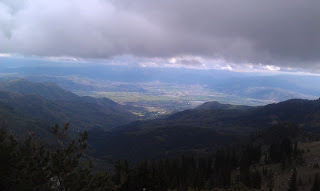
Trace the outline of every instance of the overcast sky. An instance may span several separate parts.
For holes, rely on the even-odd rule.
[[[131,55],[136,58],[150,59],[154,65],[154,60],[167,60],[169,64],[197,65],[203,61],[222,60],[226,63],[269,66],[273,69],[294,67],[315,70],[320,70],[320,0],[175,0],[161,0],[155,1],[145,0],[21,0],[0,0],[0,51],[1,55],[17,53],[28,56],[63,57],[90,58],[106,59],[124,55]]]

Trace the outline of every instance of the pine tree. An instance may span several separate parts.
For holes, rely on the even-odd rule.
[[[272,191],[275,185],[274,175],[273,174],[272,170],[270,170],[267,176],[267,185],[268,191]]]
[[[319,176],[318,172],[315,176],[313,185],[311,191],[319,191],[320,189],[320,183]]]
[[[296,191],[298,190],[297,181],[297,172],[295,168],[290,179],[289,186],[289,187],[288,191]]]
[[[294,158],[297,158],[298,152],[298,144],[299,143],[295,142],[293,153],[294,154]]]
[[[57,124],[53,129],[53,131],[58,143],[55,148],[55,150],[47,148],[39,141],[35,139],[32,132],[28,133],[28,137],[22,141],[18,141],[13,135],[8,135],[4,129],[0,128],[0,166],[1,170],[0,177],[0,189],[3,190],[99,190],[114,190],[114,186],[106,173],[92,173],[91,168],[92,166],[90,162],[86,163],[81,163],[79,159],[82,155],[83,151],[87,146],[86,141],[88,137],[88,133],[86,132],[80,134],[80,138],[76,140],[70,140],[67,136],[67,132],[69,124],[67,123],[61,130]],[[2,166],[7,164],[7,167]]]
[[[259,189],[261,188],[262,180],[261,173],[258,171],[254,171],[251,175],[251,182],[252,188]]]
[[[120,185],[121,181],[121,173],[122,169],[121,162],[120,160],[117,160],[114,165],[114,171],[113,180],[116,185]]]

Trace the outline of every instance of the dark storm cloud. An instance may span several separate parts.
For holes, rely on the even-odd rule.
[[[124,1],[116,0],[112,1],[94,0],[87,1],[79,0],[51,0],[45,1],[39,0],[17,1],[9,0],[0,2],[0,53],[19,53],[28,55],[51,56],[69,56],[95,58],[107,58],[113,56],[129,54],[142,57],[162,57],[166,58],[189,55],[223,59],[235,63],[271,64],[281,66],[286,66],[306,68],[318,68],[320,63],[320,1],[312,0],[283,0],[279,1],[271,0],[258,1],[254,0],[178,0],[174,1],[170,0],[152,1],[148,0]]]

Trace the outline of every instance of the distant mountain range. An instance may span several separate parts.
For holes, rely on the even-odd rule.
[[[311,100],[293,99],[274,104],[270,104],[265,106],[255,106],[257,107],[239,105],[221,104],[217,102],[208,102],[196,108],[175,113],[165,118],[146,121],[134,122],[116,129],[124,129],[128,130],[133,129],[144,129],[151,128],[149,129],[176,126],[209,128],[221,131],[227,131],[231,132],[241,130],[243,133],[245,129],[249,131],[265,128],[266,127],[279,122],[286,121],[295,123],[303,127],[309,126],[308,127],[320,125],[320,100]]]
[[[87,96],[79,96],[52,83],[35,83],[21,79],[0,82],[0,103],[1,107],[0,111],[0,115],[3,120],[7,121],[10,128],[14,128],[14,131],[22,132],[27,130],[31,131],[32,130],[46,132],[50,131],[50,127],[57,123],[62,124],[71,121],[71,129],[75,131],[100,127],[106,130],[139,119],[138,116],[127,110],[127,106],[121,105],[107,98],[95,98]]]
[[[49,81],[57,83],[62,87],[74,92],[80,92],[84,95],[93,95],[95,91],[110,92],[128,92],[149,93],[144,83],[160,83],[174,85],[197,85],[209,92],[208,95],[219,93],[233,97],[225,101],[231,103],[243,104],[260,105],[297,98],[306,99],[316,99],[320,94],[320,88],[318,85],[320,82],[320,76],[303,74],[298,75],[267,73],[236,72],[221,70],[200,70],[181,68],[149,67],[141,67],[134,65],[125,66],[108,64],[93,64],[83,64],[68,63],[63,64],[58,62],[19,58],[10,58],[0,57],[0,79],[5,79],[24,78],[33,81]],[[154,93],[160,93],[164,91],[163,87],[157,87]],[[238,98],[235,102],[234,97]],[[215,101],[220,99],[211,99]]]
[[[311,100],[294,99],[286,101],[259,107],[240,106],[210,102],[204,104],[195,109],[187,110],[173,114],[165,118],[143,121],[137,121],[114,129],[113,132],[102,132],[98,129],[92,129],[89,134],[93,135],[89,142],[96,149],[94,154],[98,157],[104,157],[112,155],[116,158],[134,158],[138,160],[145,158],[152,158],[155,156],[163,156],[174,155],[183,153],[204,152],[222,145],[236,142],[247,136],[251,133],[261,131],[275,124],[286,122],[297,124],[300,129],[313,132],[318,131],[320,124],[320,100]]]
[[[246,110],[254,107],[251,106],[241,105],[222,104],[218,102],[214,101],[212,102],[207,102],[195,108],[197,110],[216,110],[220,109],[227,110]]]
[[[20,80],[0,81],[0,119],[6,121],[10,129],[20,135],[25,135],[27,131],[34,131],[47,141],[53,125],[57,123],[62,124],[71,120],[71,134],[85,129],[89,130],[89,145],[88,154],[97,158],[111,161],[116,158],[126,158],[135,160],[187,153],[198,153],[207,152],[222,145],[231,143],[239,140],[251,133],[262,130],[280,122],[289,122],[297,124],[300,129],[317,133],[320,125],[320,100],[311,100],[293,99],[274,104],[254,107],[250,106],[223,104],[216,102],[208,102],[196,108],[178,112],[168,116],[152,120],[137,120],[141,118],[130,111],[141,109],[130,106],[121,105],[107,98],[95,98],[87,96],[79,96],[52,83],[36,83],[21,79]]]

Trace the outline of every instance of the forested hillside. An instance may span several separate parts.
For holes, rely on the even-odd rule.
[[[131,191],[144,189],[151,190],[215,190],[219,189],[236,190],[246,190],[295,187],[301,190],[307,190],[317,186],[319,168],[317,162],[318,150],[316,141],[319,136],[317,127],[320,123],[320,101],[295,99],[265,106],[253,107],[238,105],[221,104],[217,102],[208,102],[194,109],[178,112],[163,118],[151,120],[141,120],[127,109],[137,109],[135,108],[118,104],[109,99],[75,95],[53,84],[34,83],[23,80],[16,80],[1,83],[0,100],[0,112],[3,123],[1,133],[1,145],[2,174],[4,178],[0,185],[5,189],[18,190],[24,187],[28,188],[51,189],[102,190]],[[73,141],[82,130],[89,130],[89,137],[85,131],[78,141]],[[53,124],[62,124],[71,120],[62,130]],[[292,177],[296,182],[286,181]],[[33,176],[28,175],[33,170]],[[88,145],[84,142],[88,139]],[[279,177],[277,183],[275,177]]]
[[[0,186],[1,190],[97,190],[120,191],[152,190],[163,191],[200,191],[221,191],[226,190],[230,191],[269,190],[309,190],[314,191],[319,190],[319,175],[320,171],[318,161],[320,146],[319,142],[303,143],[297,141],[302,137],[294,124],[282,123],[264,130],[257,134],[249,136],[246,141],[240,142],[236,145],[229,145],[203,155],[193,154],[147,160],[136,163],[130,160],[118,160],[114,162],[113,172],[107,172],[102,170],[92,171],[92,164],[88,158],[83,152],[87,147],[86,141],[89,136],[87,132],[80,133],[79,137],[74,140],[68,139],[68,124],[62,127],[54,126],[51,131],[57,143],[55,147],[48,148],[30,132],[26,138],[18,139],[7,131],[7,127],[3,124],[0,129]],[[274,135],[271,139],[270,134]]]
[[[234,143],[254,132],[260,131],[273,125],[283,122],[287,122],[296,124],[298,128],[307,133],[317,133],[320,122],[320,100],[304,100],[296,99],[268,105],[256,107],[235,106],[216,103],[207,103],[197,108],[176,113],[164,118],[152,120],[140,121],[136,121],[129,124],[114,129],[110,132],[104,132],[98,129],[93,129],[88,132],[94,136],[94,139],[89,139],[89,144],[96,148],[93,155],[109,158],[115,157],[141,159],[146,158],[152,158],[152,156],[161,156],[176,155],[176,153],[201,153],[216,149],[220,146]]]
[[[138,119],[139,117],[127,110],[126,106],[121,105],[107,98],[95,98],[87,96],[79,96],[73,93],[63,89],[54,84],[48,83],[35,83],[24,80],[11,80],[13,81],[0,82],[0,101],[1,107],[0,112],[1,120],[5,120],[12,128],[12,130],[20,134],[29,131],[42,132],[44,137],[48,135],[49,127],[57,123],[64,123],[72,120],[71,131],[77,132],[79,130],[89,129],[98,127],[107,130],[114,127],[125,124]]]

